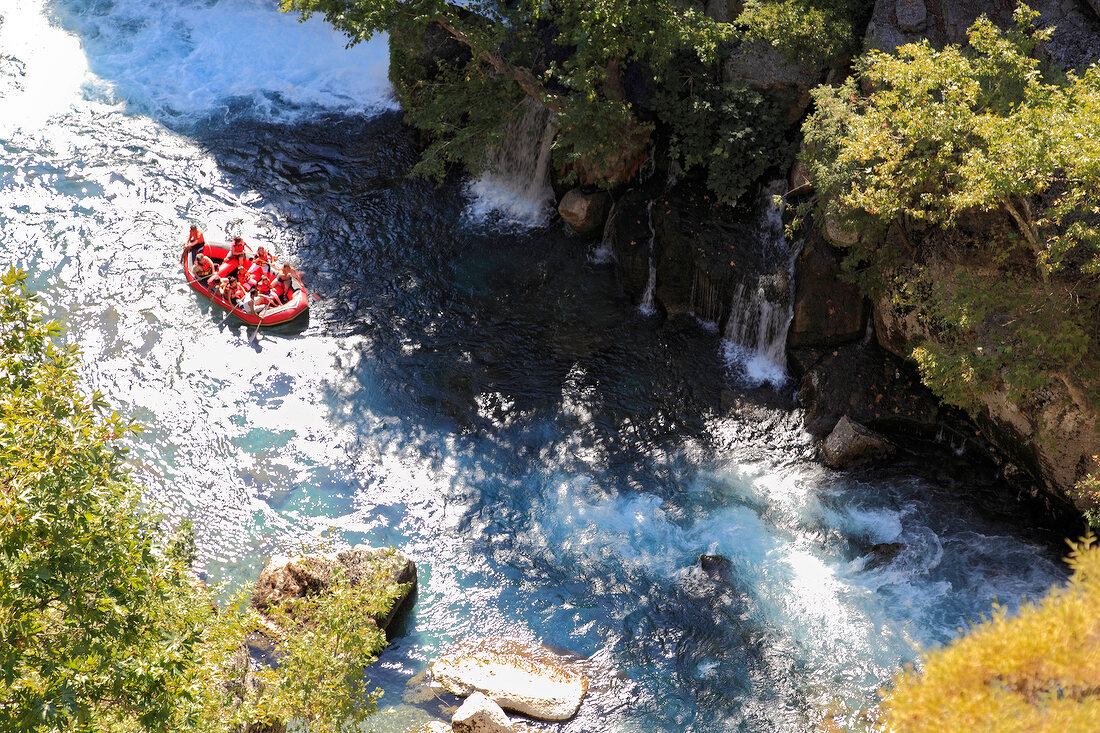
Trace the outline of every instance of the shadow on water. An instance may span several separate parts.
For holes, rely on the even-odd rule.
[[[206,418],[234,427],[222,435],[203,425],[168,437],[180,445],[144,447],[154,472],[215,462],[201,506],[268,522],[241,547],[279,550],[284,536],[331,521],[344,541],[400,544],[421,562],[417,605],[370,676],[402,716],[418,720],[448,704],[416,702],[414,681],[439,648],[467,633],[521,634],[571,649],[594,660],[594,695],[578,719],[554,730],[590,731],[611,717],[638,731],[800,730],[832,695],[866,700],[912,652],[912,640],[937,642],[988,608],[998,590],[1017,600],[1058,576],[1047,539],[1033,536],[1011,508],[984,509],[972,492],[985,478],[924,468],[927,456],[908,457],[892,469],[834,473],[816,467],[788,391],[740,390],[726,383],[716,336],[688,318],[645,319],[617,291],[613,272],[589,262],[585,245],[553,223],[542,229],[502,230],[468,218],[464,182],[455,175],[439,185],[406,177],[416,155],[415,139],[394,112],[369,118],[318,113],[289,125],[221,117],[174,129],[212,158],[220,181],[214,191],[197,179],[186,195],[212,198],[229,210],[219,224],[246,228],[252,241],[296,257],[308,288],[322,296],[305,322],[267,330],[247,349],[252,329],[232,318],[217,325],[233,343],[212,343],[223,366],[245,352],[246,386],[206,378],[204,356],[148,349],[119,382],[137,393],[138,411],[158,402],[145,394],[180,378],[198,381]],[[294,349],[316,361],[284,375],[278,360]],[[699,564],[700,554],[723,556],[730,572],[714,576]],[[132,336],[109,327],[100,337],[110,345]],[[200,301],[199,317],[216,322],[223,314]],[[401,721],[380,716],[376,729],[405,730]],[[252,422],[268,409],[278,417],[269,425]],[[102,5],[73,1],[71,8],[98,12]],[[226,567],[256,562],[227,554]],[[110,67],[90,58],[91,69],[109,75]]]
[[[1004,488],[966,461],[947,460],[942,452],[911,454],[894,467],[819,478],[810,509],[796,509],[724,476],[707,475],[724,456],[791,466],[810,458],[812,449],[798,428],[789,390],[740,390],[725,383],[716,336],[688,318],[644,319],[617,291],[612,271],[589,263],[584,245],[554,224],[539,230],[498,231],[466,218],[463,182],[453,177],[438,185],[405,177],[415,157],[414,139],[393,113],[366,120],[335,116],[289,126],[253,122],[201,127],[191,132],[230,180],[260,197],[252,204],[273,222],[263,233],[276,251],[295,253],[308,286],[323,297],[302,330],[294,324],[263,332],[254,348],[273,352],[319,333],[338,340],[339,356],[321,376],[325,421],[332,434],[351,434],[367,470],[336,464],[312,475],[313,489],[333,496],[330,510],[361,518],[343,532],[346,540],[401,544],[421,559],[422,592],[371,678],[408,717],[437,714],[455,701],[417,698],[417,680],[430,654],[474,625],[484,633],[528,632],[604,660],[602,684],[579,720],[549,729],[581,732],[611,713],[640,730],[792,730],[806,723],[814,691],[828,676],[818,643],[790,635],[767,566],[807,541],[840,568],[838,578],[875,592],[888,603],[909,604],[913,576],[935,590],[947,587],[979,597],[1027,570],[1023,550],[1005,551],[996,538],[1006,533],[1048,547],[1052,540],[1015,525],[1011,509],[983,504]],[[994,597],[961,608],[932,599],[929,612],[883,618],[878,610],[860,611],[888,637],[910,623],[951,630],[968,621],[969,607],[988,608]],[[854,686],[870,696],[899,657],[871,646],[872,665],[849,650]],[[729,556],[734,572],[718,580],[699,569],[697,556],[712,550]],[[420,479],[386,476],[387,454],[432,476],[426,497]],[[268,498],[278,512],[293,506],[300,487]],[[898,546],[882,566],[871,566],[884,543]],[[731,438],[714,431],[714,420],[730,422]],[[247,341],[251,328],[223,325]],[[930,454],[946,468],[929,470]],[[948,551],[960,561],[939,560]]]

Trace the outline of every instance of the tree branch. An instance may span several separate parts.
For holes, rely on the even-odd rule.
[[[476,57],[490,64],[497,72],[510,77],[522,88],[525,93],[552,111],[558,112],[562,111],[562,105],[551,100],[549,93],[538,78],[529,69],[511,64],[503,59],[499,54],[478,47],[467,34],[455,27],[450,20],[443,16],[437,16],[435,21],[455,39],[469,48]]]
[[[1032,221],[1030,206],[1025,199],[1020,197],[1018,209],[1010,198],[1002,200],[1002,205],[1015,221],[1019,229],[1029,243],[1036,258],[1036,266],[1044,284],[1049,284],[1049,273],[1042,261],[1042,247]],[[1023,208],[1023,213],[1019,210]]]

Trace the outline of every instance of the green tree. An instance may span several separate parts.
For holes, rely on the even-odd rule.
[[[65,730],[94,729],[97,721],[132,717],[146,730],[186,726],[193,714],[187,671],[194,663],[199,630],[185,602],[180,568],[158,556],[150,539],[156,528],[139,507],[139,497],[121,467],[119,439],[134,429],[106,407],[98,392],[87,399],[78,390],[75,350],[56,346],[57,326],[42,321],[21,291],[23,276],[13,271],[4,276],[0,295],[0,635],[0,729]]]
[[[1100,274],[1100,145],[1100,69],[1093,67],[1079,76],[1044,68],[1031,54],[1051,31],[1034,29],[1035,13],[1020,5],[1015,28],[1003,32],[982,16],[969,30],[969,46],[937,49],[925,42],[902,46],[895,55],[873,51],[858,61],[853,77],[840,87],[818,89],[816,110],[804,127],[809,162],[818,190],[823,219],[863,235],[850,251],[848,264],[872,291],[893,292],[900,305],[914,309],[932,337],[913,352],[927,383],[947,401],[977,411],[984,395],[1003,384],[1020,400],[1056,380],[1086,414],[1096,415],[1099,353],[1095,336]],[[922,264],[903,238],[882,236],[892,223],[957,232],[960,223],[980,214],[1002,215],[1009,228],[988,227],[967,254],[955,256],[954,271],[934,271]]]
[[[277,609],[275,629],[245,605],[217,613],[210,592],[189,574],[186,539],[164,538],[158,519],[143,507],[140,492],[124,468],[121,440],[135,428],[108,409],[101,395],[83,396],[76,373],[77,351],[57,345],[59,327],[43,319],[24,289],[25,275],[12,269],[0,279],[0,731],[239,731],[249,723],[297,719],[320,731],[338,731],[348,722],[361,722],[373,711],[378,692],[368,692],[362,673],[386,643],[376,623],[403,590],[379,574],[355,586],[338,581],[330,592]],[[255,630],[274,636],[281,666],[252,673],[241,641]],[[258,684],[242,683],[251,674]]]
[[[623,81],[627,64],[638,64],[648,70],[664,67],[677,53],[689,53],[709,64],[716,62],[720,43],[732,37],[733,27],[708,19],[698,7],[670,0],[574,0],[501,2],[484,0],[459,5],[439,0],[280,0],[283,10],[299,12],[303,19],[320,13],[355,44],[383,31],[396,32],[395,40],[419,39],[439,28],[466,51],[443,67],[426,67],[422,60],[397,57],[397,87],[409,120],[432,135],[418,172],[440,176],[448,163],[462,162],[476,172],[484,168],[487,150],[499,142],[505,123],[524,113],[523,99],[529,98],[553,112],[556,118],[554,160],[569,176],[585,183],[617,185],[647,153],[655,126],[641,118],[628,100]]]
[[[1100,553],[1091,537],[1074,547],[1069,559],[1074,574],[1067,585],[1054,588],[1040,602],[1024,604],[1015,615],[1009,615],[1004,608],[995,608],[992,617],[975,626],[954,642],[926,654],[917,669],[910,668],[899,675],[882,703],[886,730],[902,733],[965,731],[997,733],[1004,731],[1030,731],[1055,733],[1095,730],[1100,716],[1100,618],[1095,611],[1100,599]]]
[[[842,63],[844,59],[858,52],[864,30],[874,4],[865,0],[747,0],[737,22],[745,39],[768,42],[780,50],[791,61],[813,67]]]

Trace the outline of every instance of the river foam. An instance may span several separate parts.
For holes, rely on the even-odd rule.
[[[82,377],[124,415],[149,427],[131,440],[130,464],[168,518],[195,521],[201,569],[211,581],[246,587],[268,555],[293,551],[306,541],[400,546],[418,561],[421,585],[414,610],[369,675],[386,693],[375,730],[400,733],[434,712],[402,700],[408,688],[446,644],[473,631],[544,641],[598,659],[630,688],[595,678],[593,699],[559,733],[607,729],[653,733],[811,730],[819,712],[837,702],[866,707],[917,646],[941,643],[997,601],[1013,606],[1065,577],[1054,550],[1031,533],[1030,518],[989,519],[974,505],[981,488],[884,469],[842,474],[818,466],[798,414],[729,390],[714,333],[671,322],[656,330],[615,295],[614,274],[589,264],[575,241],[543,228],[501,231],[469,225],[465,190],[454,181],[440,188],[404,177],[416,152],[396,116],[316,117],[275,96],[273,118],[307,117],[293,126],[242,117],[231,125],[170,130],[134,100],[167,100],[163,80],[133,76],[134,92],[113,102],[91,93],[109,46],[90,54],[100,22],[114,29],[118,60],[132,52],[123,10],[149,23],[153,13],[131,1],[48,5],[100,14],[77,35],[48,24],[43,2],[0,6],[5,86],[18,104],[0,111],[0,263],[31,270],[30,283],[84,354]],[[284,254],[299,254],[306,283],[321,296],[306,321],[257,336],[185,287],[177,260],[186,222],[195,219],[214,237],[231,228]],[[254,2],[161,2],[149,6],[199,22],[211,10],[262,11]],[[701,554],[726,557],[729,577],[704,572]],[[18,118],[32,98],[41,96],[39,117]],[[274,14],[292,43],[302,27]],[[893,557],[875,551],[884,542],[897,544]],[[253,67],[259,89],[271,72]],[[153,32],[135,21],[135,38]]]
[[[129,109],[178,125],[213,116],[231,117],[240,110],[260,119],[291,121],[324,110],[366,114],[396,108],[388,78],[388,42],[385,34],[346,50],[346,38],[318,17],[301,24],[293,14],[280,13],[272,0],[117,0],[107,3],[90,0],[62,0],[54,10],[63,27],[78,34],[95,80],[88,84],[88,93],[105,101],[125,103]]]

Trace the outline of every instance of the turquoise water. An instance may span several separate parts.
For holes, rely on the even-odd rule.
[[[395,732],[439,710],[438,701],[419,702],[408,685],[444,645],[469,635],[505,634],[541,641],[590,657],[596,684],[578,719],[550,731],[804,731],[833,702],[865,707],[916,646],[943,642],[998,601],[1011,606],[1063,579],[1057,536],[1030,527],[1025,508],[998,500],[989,471],[948,453],[908,455],[890,469],[844,474],[817,465],[789,387],[749,389],[729,380],[719,336],[691,319],[645,319],[618,291],[614,274],[556,222],[521,229],[494,219],[457,178],[438,187],[404,178],[416,154],[387,93],[384,38],[351,52],[321,23],[298,24],[257,0],[68,0],[50,3],[21,0],[0,9],[0,264],[22,266],[85,355],[84,379],[148,429],[133,441],[133,469],[168,516],[195,521],[205,577],[233,588],[248,584],[271,555],[321,543],[399,545],[418,562],[421,583],[415,607],[370,677],[387,691],[375,729]],[[298,262],[311,289],[321,295],[307,322],[265,331],[259,338],[184,288],[177,257],[188,222],[197,220],[213,239],[237,232]],[[728,577],[710,577],[697,566],[700,553],[728,557]],[[893,561],[874,567],[869,548],[887,541],[905,545]]]

